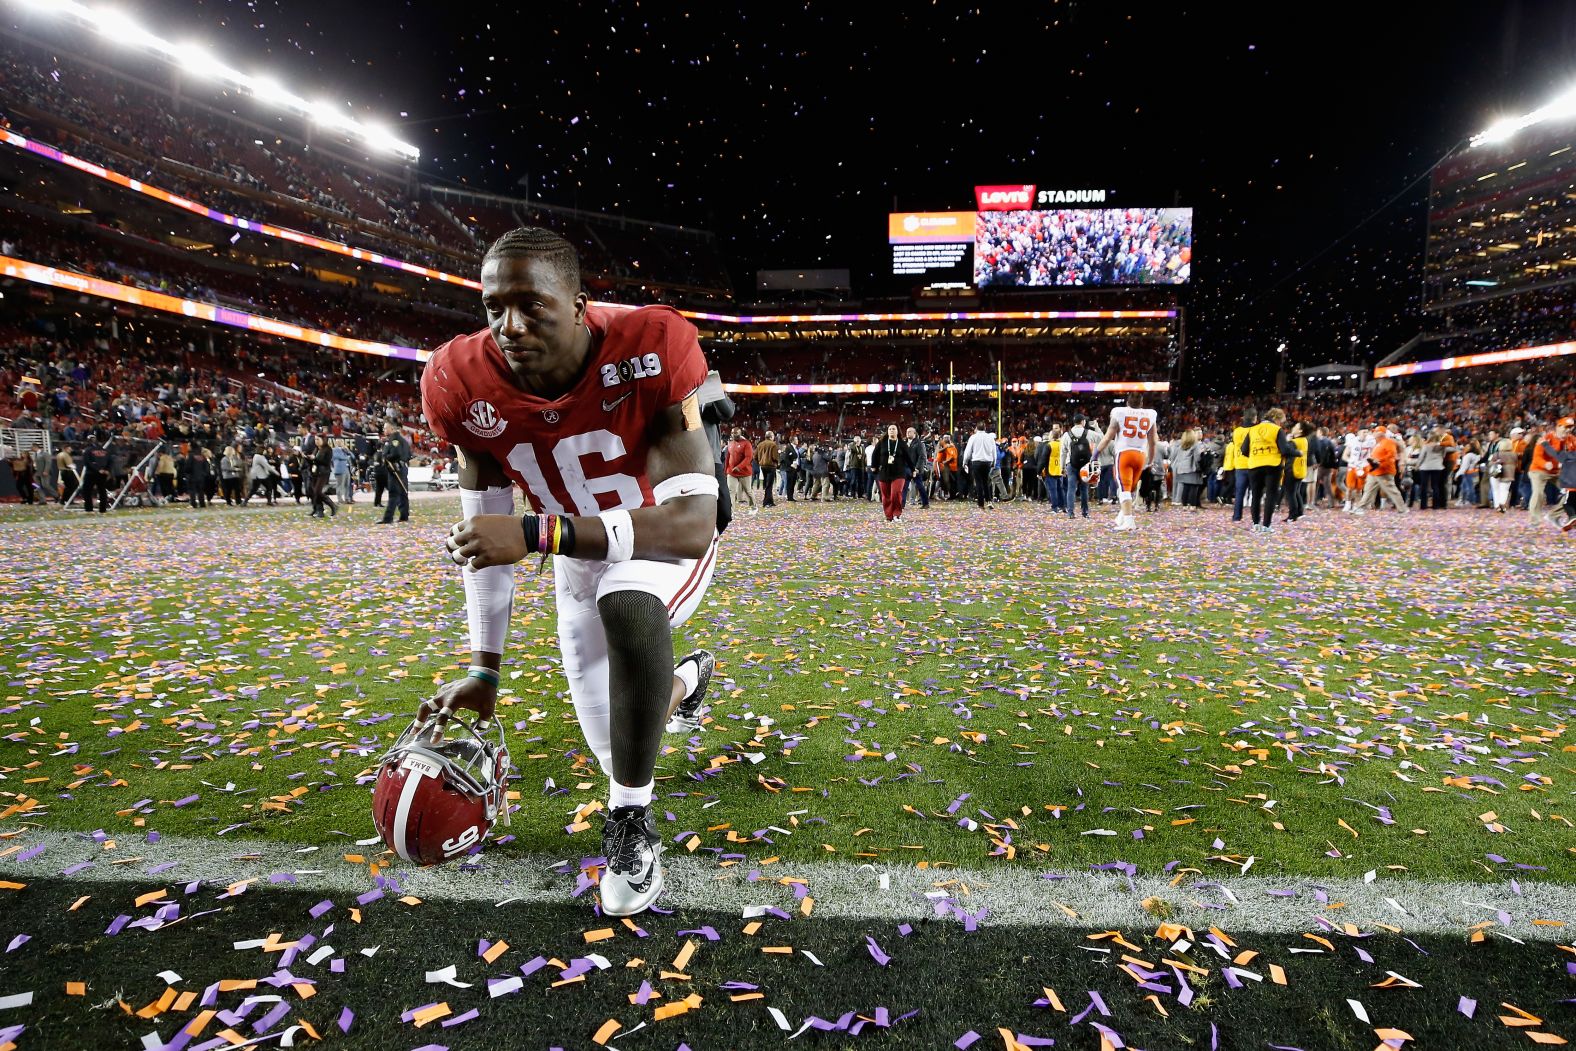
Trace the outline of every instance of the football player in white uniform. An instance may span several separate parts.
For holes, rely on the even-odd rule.
[[[1113,446],[1116,454],[1114,472],[1118,490],[1119,508],[1115,528],[1120,531],[1136,530],[1136,520],[1133,515],[1134,498],[1147,465],[1156,461],[1158,453],[1157,415],[1155,410],[1141,407],[1141,400],[1134,395],[1130,404],[1113,407],[1107,430],[1093,452],[1093,461],[1098,463],[1100,455],[1107,446]]]

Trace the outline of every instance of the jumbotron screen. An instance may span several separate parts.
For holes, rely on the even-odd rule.
[[[987,211],[976,215],[973,249],[973,282],[978,287],[1077,287],[1185,283],[1190,279],[1193,208],[1129,208]]]

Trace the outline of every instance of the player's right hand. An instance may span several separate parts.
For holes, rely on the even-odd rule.
[[[479,721],[491,721],[496,708],[497,688],[482,679],[467,676],[441,685],[433,697],[423,702],[418,711],[418,719],[426,722],[435,718],[438,729],[443,728],[456,710],[467,710],[475,712]]]

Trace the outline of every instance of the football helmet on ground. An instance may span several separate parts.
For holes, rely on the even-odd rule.
[[[468,853],[481,843],[500,814],[508,824],[505,784],[509,770],[509,755],[499,726],[495,743],[482,735],[490,730],[485,721],[470,723],[454,716],[441,730],[434,720],[414,720],[381,760],[373,794],[373,820],[386,845],[405,861],[424,866],[438,864]]]

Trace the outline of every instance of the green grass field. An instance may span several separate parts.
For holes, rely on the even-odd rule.
[[[1102,519],[1074,522],[1025,505],[989,515],[942,504],[889,528],[866,503],[784,508],[735,523],[707,599],[674,646],[707,645],[720,657],[711,722],[692,740],[670,738],[657,775],[669,853],[703,881],[673,914],[588,948],[592,895],[571,899],[578,860],[599,854],[599,820],[573,820],[606,794],[585,758],[558,664],[549,576],[522,569],[501,717],[508,730],[520,809],[466,870],[496,880],[565,860],[561,898],[499,908],[465,899],[370,907],[357,932],[385,949],[321,983],[299,1010],[329,1043],[478,1046],[479,1033],[522,1046],[586,1047],[607,1018],[623,1025],[611,1046],[763,1047],[788,1036],[761,1005],[777,1005],[792,1025],[885,1006],[907,1021],[810,1031],[799,1040],[945,1048],[973,1029],[992,1047],[1040,1035],[1066,1046],[1221,1047],[1373,1047],[1391,1025],[1432,1046],[1536,1046],[1528,1032],[1576,1035],[1571,914],[1465,908],[1457,930],[1416,929],[1406,910],[1342,934],[1342,893],[1439,883],[1562,904],[1575,878],[1576,626],[1569,598],[1576,546],[1495,515],[1316,516],[1259,538],[1219,513],[1140,515],[1140,531],[1119,544]],[[401,871],[372,844],[366,778],[415,705],[465,657],[463,595],[440,547],[457,501],[419,501],[410,526],[372,527],[369,507],[321,524],[290,511],[131,512],[109,518],[16,511],[1,516],[0,879],[10,880],[0,937],[33,939],[0,957],[0,996],[34,990],[34,1003],[0,1010],[0,1047],[138,1046],[151,1029],[168,1041],[200,1008],[127,1018],[116,992],[138,1010],[163,991],[165,966],[203,982],[268,976],[279,957],[231,949],[231,942],[322,929],[305,911],[321,897],[279,883],[207,904],[223,887],[193,891],[214,914],[155,929],[102,934],[114,916],[152,914],[131,899],[166,884],[125,878],[170,844],[198,844],[225,859],[229,841],[318,848],[311,865],[366,884]],[[1058,888],[1128,876],[1162,887],[1122,935],[1152,965],[1161,921],[1213,925],[1287,974],[1234,990],[1218,953],[1191,956],[1200,996],[1150,995],[1106,948]],[[1044,897],[964,924],[943,916],[902,933],[843,898],[837,917],[809,910],[777,874],[858,872],[861,866],[929,879],[966,912],[994,880],[1040,879]],[[404,975],[453,961],[480,984],[475,942],[502,936],[522,959],[602,952],[613,965],[570,985],[493,999]],[[739,881],[747,872],[785,897],[786,915],[750,937],[740,916],[707,913],[704,880]],[[1365,942],[1378,965],[1292,934],[1261,929],[1232,902],[1231,888],[1296,907],[1308,933]],[[397,1017],[447,993],[480,1015],[436,1036]],[[660,980],[691,924],[716,928],[689,980]],[[627,1000],[644,978],[703,1004],[669,1019]],[[824,968],[753,951],[774,930],[780,946],[810,948]],[[60,835],[103,832],[78,849],[99,864],[74,872]],[[728,981],[762,985],[766,997],[732,1002]],[[1506,1025],[1502,1000],[1538,1016],[1538,1025]],[[331,1022],[353,1000],[364,1021],[343,1034]],[[1391,967],[1423,987],[1373,989]],[[1093,989],[1111,1001],[1069,1029]],[[1455,1009],[1472,988],[1485,992],[1473,1019]],[[1068,1011],[1032,1004],[1053,986]],[[1374,1024],[1364,1025],[1344,999],[1361,999]],[[81,999],[60,992],[76,979],[92,986]]]

